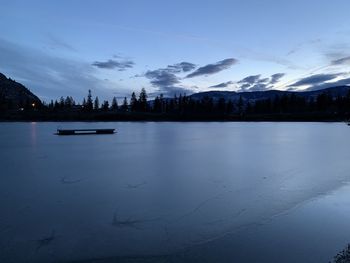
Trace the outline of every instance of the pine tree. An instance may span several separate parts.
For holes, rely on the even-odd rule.
[[[68,109],[72,108],[73,104],[73,98],[68,96],[67,96],[64,102],[64,106],[67,110]]]
[[[116,97],[113,97],[111,108],[111,110],[115,110],[114,111],[118,110],[118,103]]]
[[[92,111],[93,109],[93,103],[92,99],[91,90],[88,91],[88,96],[86,102],[86,107],[85,107],[87,111]]]
[[[156,97],[153,104],[153,111],[156,112],[160,112],[161,110],[161,104],[160,99],[157,95]]]
[[[65,103],[64,99],[61,95],[60,99],[59,104],[60,109],[64,109]]]
[[[147,103],[147,99],[148,97],[145,89],[143,88],[142,88],[139,96],[139,100],[138,102],[139,106],[139,110],[143,112],[147,111],[148,106]]]
[[[99,110],[99,100],[97,96],[96,97],[94,101],[94,110],[97,110],[95,111]]]
[[[60,106],[57,100],[55,100],[54,107],[55,110],[59,109]]]
[[[128,111],[128,102],[126,97],[125,96],[123,102],[122,106],[122,110],[124,111]]]
[[[160,94],[159,98],[161,107],[161,110],[160,110],[162,113],[165,112],[165,107],[166,109],[165,105],[166,107],[165,102],[163,96],[163,94]]]
[[[130,103],[131,112],[132,111],[137,111],[138,107],[138,103],[135,92],[133,92],[131,96]]]
[[[86,105],[87,105],[85,97],[82,102],[82,107],[85,111],[86,109]]]
[[[105,100],[102,105],[101,107],[103,111],[108,111],[109,107],[109,102],[106,100]]]
[[[54,104],[53,100],[51,100],[48,106],[50,110],[53,110],[54,108]]]

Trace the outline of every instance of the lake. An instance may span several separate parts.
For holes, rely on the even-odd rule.
[[[329,262],[350,240],[350,160],[350,127],[342,123],[239,123],[219,122],[169,123],[137,122],[83,123],[71,122],[67,123],[0,123],[0,262],[250,262],[316,262]],[[57,128],[117,128],[117,133],[113,135],[54,136]]]

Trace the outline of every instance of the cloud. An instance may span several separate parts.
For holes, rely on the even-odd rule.
[[[260,79],[259,78],[258,83],[268,83],[270,80],[270,78],[265,78],[264,79]]]
[[[103,96],[107,94],[109,89],[113,84],[110,86],[104,81],[95,77],[96,70],[88,62],[60,58],[46,53],[40,50],[31,48],[8,41],[0,39],[0,72],[1,72],[23,84],[41,98],[49,99],[67,95],[74,96],[79,100],[86,95],[88,89],[98,93]]]
[[[162,69],[157,69],[159,70],[147,71],[144,76],[149,79],[150,79],[150,83],[154,86],[159,87],[165,87],[172,86],[180,82],[178,77],[174,74],[169,72],[169,71]]]
[[[133,77],[138,77],[143,76],[150,80],[150,82],[153,86],[157,88],[157,92],[152,93],[155,94],[159,94],[161,93],[166,96],[172,96],[175,94],[185,93],[189,94],[194,92],[191,88],[184,87],[180,85],[180,80],[181,78],[177,76],[177,74],[184,73],[194,70],[197,66],[195,64],[188,62],[181,62],[173,65],[169,65],[165,68],[162,68],[154,70],[149,70],[142,75],[136,75]]]
[[[285,76],[285,73],[277,73],[272,75],[268,78],[261,78],[261,75],[254,75],[248,76],[237,82],[239,89],[238,91],[244,92],[249,91],[262,91],[272,89],[274,88],[274,84],[278,83],[280,79],[284,76]]]
[[[190,74],[187,75],[186,78],[190,78],[205,75],[209,75],[214,74],[226,69],[230,68],[230,67],[238,62],[239,61],[233,58],[229,58],[224,60],[223,60],[213,64],[209,64],[205,66],[199,68]]]
[[[92,65],[101,69],[116,69],[119,71],[124,71],[129,68],[131,68],[133,67],[135,63],[133,61],[129,60],[118,61],[114,59],[110,59],[108,60],[103,62],[97,61],[95,61]]]
[[[350,64],[350,56],[346,56],[348,57],[342,57],[342,58],[331,61],[331,65],[339,65]]]
[[[248,91],[248,90],[251,86],[251,84],[245,83],[247,84],[243,84],[238,87],[240,88],[239,91]]]
[[[193,88],[191,88],[185,87],[180,84],[180,78],[173,73],[167,69],[156,69],[158,70],[147,71],[144,75],[145,77],[149,79],[151,84],[158,89],[154,92],[149,95],[154,96],[161,94],[165,96],[170,97],[174,96],[176,94],[192,94],[193,92]]]
[[[253,75],[246,77],[243,79],[237,82],[239,85],[239,91],[261,91],[266,90],[269,88],[270,80],[269,78],[265,78],[261,79],[261,75],[260,74],[258,75]]]
[[[318,38],[314,39],[313,39],[306,41],[300,43],[295,46],[286,54],[288,56],[293,54],[297,52],[303,48],[305,46],[313,46],[318,44],[322,42],[322,39]]]
[[[74,47],[63,40],[51,34],[48,34],[47,37],[47,41],[50,49],[55,49],[53,50],[59,49],[63,49],[69,51],[75,52],[77,51]]]
[[[143,75],[136,75],[133,77],[138,77],[143,76],[149,79],[152,85],[160,88],[166,86],[166,87],[171,86],[175,84],[180,83],[180,79],[176,74],[192,71],[191,70],[195,69],[195,64],[188,62],[180,62],[182,63],[172,64],[174,65],[169,65],[165,68],[162,68],[154,70],[149,70]]]
[[[341,86],[345,86],[350,85],[350,78],[344,78],[346,79],[341,79],[337,81],[333,82],[323,83],[316,85],[313,86],[306,89],[308,91],[319,90],[328,88],[332,87]]]
[[[277,84],[275,83],[279,82],[280,79],[285,76],[285,73],[278,73],[271,75],[270,85],[271,84]]]
[[[246,77],[243,79],[237,82],[240,84],[253,84],[257,82],[260,78],[261,75],[253,75]]]
[[[332,74],[317,74],[313,75],[303,78],[292,84],[287,87],[297,87],[307,85],[311,86],[320,84],[324,82],[332,80],[343,74],[344,73],[336,73]]]
[[[225,82],[215,85],[208,87],[210,88],[225,88],[235,83],[232,81],[227,81],[229,82]]]
[[[183,62],[176,64],[172,65],[168,65],[166,69],[164,69],[174,73],[188,72],[191,71],[196,68],[196,65],[192,63],[188,62]]]

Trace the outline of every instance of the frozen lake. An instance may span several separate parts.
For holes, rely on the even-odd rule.
[[[74,123],[0,123],[0,262],[241,262],[316,262],[327,262],[350,241],[350,160],[350,127],[342,123],[151,123],[144,122]],[[59,128],[116,128],[118,133],[113,135],[61,136],[52,135]]]

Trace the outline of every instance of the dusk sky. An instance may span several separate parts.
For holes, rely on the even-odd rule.
[[[94,1],[63,0],[59,1],[34,1],[0,0],[1,11],[0,22],[0,72],[20,82],[44,100],[56,99],[62,96],[73,96],[79,103],[89,88],[96,95],[105,98],[130,96],[131,91],[138,91],[143,87],[152,95],[162,93],[169,97],[176,93],[190,93],[211,90],[247,91],[273,89],[314,89],[338,85],[350,84],[350,0],[319,1],[311,0],[285,1],[281,0],[209,1],[166,1],[162,0]]]

